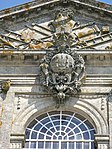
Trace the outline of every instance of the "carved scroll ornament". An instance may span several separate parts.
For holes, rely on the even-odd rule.
[[[57,53],[56,55],[54,51],[52,54],[53,55],[49,57],[49,54],[45,57],[42,60],[40,65],[42,77],[43,79],[43,85],[45,85],[48,89],[49,91],[53,93],[53,95],[56,95],[62,104],[64,103],[64,99],[72,93],[72,94],[76,94],[79,90],[80,92],[81,80],[83,79],[85,72],[84,61],[82,57],[76,53],[75,52],[71,53],[67,52],[68,53]]]

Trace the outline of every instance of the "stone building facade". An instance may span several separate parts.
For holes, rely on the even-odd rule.
[[[80,149],[112,149],[112,66],[112,12],[108,9],[112,6],[95,1],[77,0],[39,0],[33,2],[0,11],[0,92],[0,148],[3,149]]]

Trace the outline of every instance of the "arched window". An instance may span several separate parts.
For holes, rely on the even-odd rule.
[[[53,111],[44,114],[34,119],[27,128],[26,131],[26,139],[25,148],[30,149],[94,149],[94,129],[87,119],[80,115],[79,114],[68,111]]]

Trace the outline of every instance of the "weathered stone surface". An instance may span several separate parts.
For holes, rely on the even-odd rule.
[[[55,44],[52,37],[54,33],[49,29],[48,24],[53,21],[57,9],[69,7],[74,12],[73,16],[75,28],[72,30],[70,29],[72,40],[73,38],[73,43],[71,50],[76,50],[83,58],[85,62],[86,75],[80,93],[75,95],[70,95],[70,98],[66,101],[64,106],[58,110],[67,110],[79,113],[88,119],[94,127],[96,132],[95,139],[98,145],[98,149],[112,149],[112,102],[111,98],[108,99],[109,92],[111,91],[112,85],[112,52],[111,48],[112,38],[112,25],[111,12],[105,9],[109,5],[104,5],[98,2],[82,0],[78,1],[72,0],[66,1],[68,0],[61,1],[57,0],[49,1],[40,0],[37,2],[33,2],[2,11],[0,13],[0,80],[11,79],[12,84],[4,99],[0,98],[0,149],[19,148],[23,148],[25,139],[25,130],[28,124],[35,118],[41,114],[45,113],[48,111],[57,110],[55,106],[56,101],[53,97],[42,85],[40,81],[40,69],[39,67],[41,59],[45,56],[48,51],[52,51]],[[103,25],[108,27],[104,28],[102,33],[102,30]],[[70,23],[67,27],[73,23],[69,22]]]
[[[10,145],[10,135],[12,124],[12,120],[13,106],[14,106],[13,103],[12,99],[14,98],[14,93],[13,93],[9,91],[6,96],[5,100],[3,102],[2,100],[4,99],[1,99],[2,105],[2,110],[1,123],[2,121],[0,135],[1,136],[0,139],[1,145],[1,149],[6,149],[6,148],[8,149]]]

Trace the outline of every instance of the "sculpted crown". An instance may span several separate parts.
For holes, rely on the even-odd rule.
[[[64,46],[66,46],[66,45],[70,47],[72,45],[74,37],[74,33],[73,35],[72,31],[75,24],[75,21],[73,21],[73,11],[68,9],[59,9],[61,10],[57,10],[54,21],[49,24],[50,29],[51,27],[52,32],[54,32],[53,37],[53,41],[55,46],[57,46],[61,48]]]

